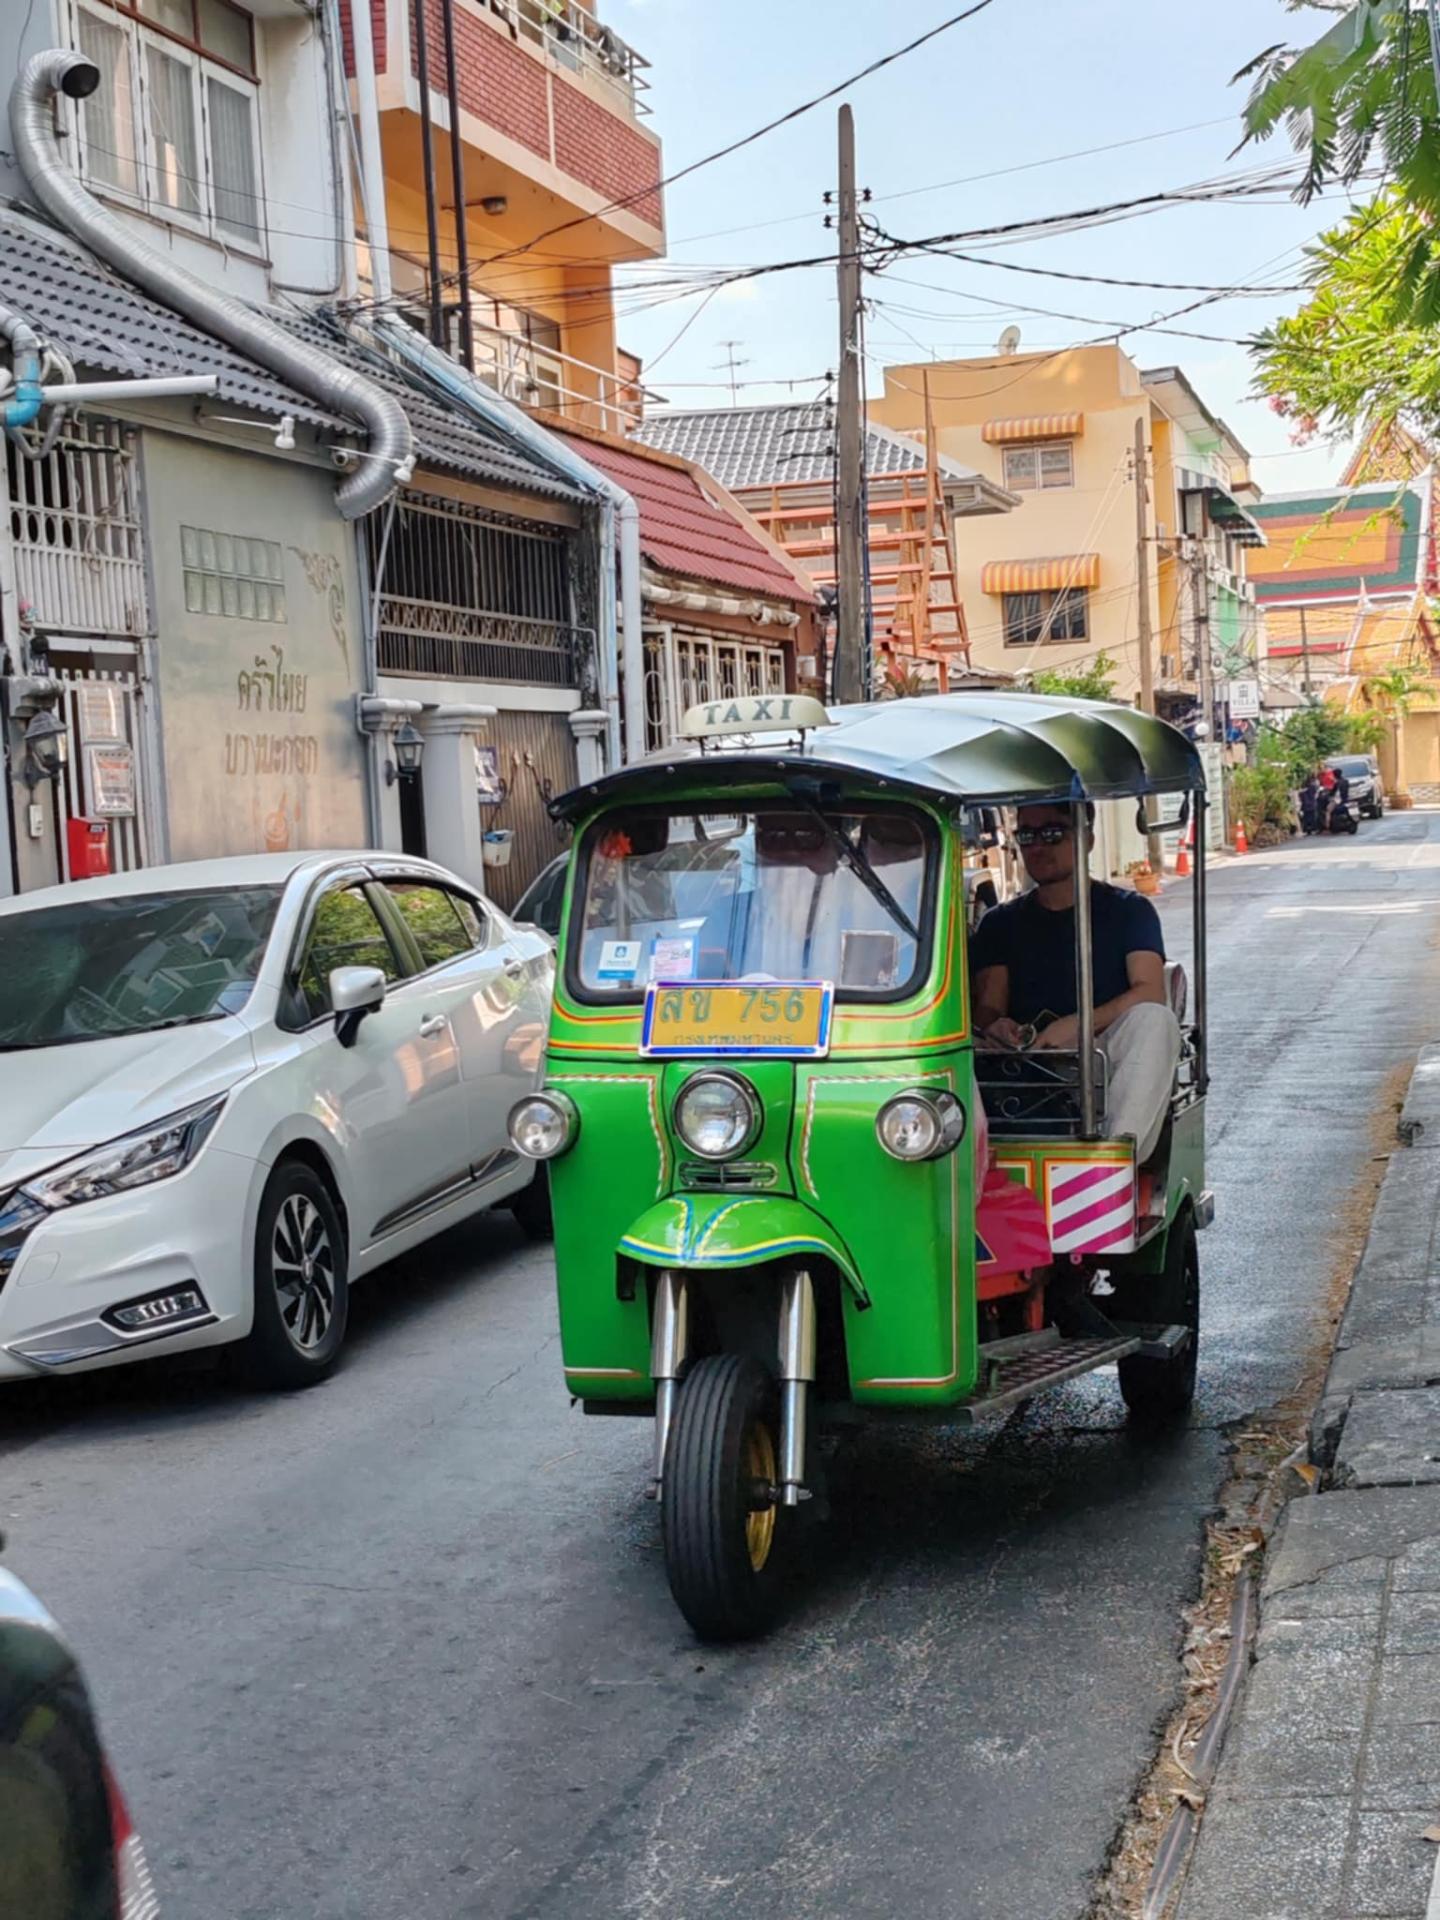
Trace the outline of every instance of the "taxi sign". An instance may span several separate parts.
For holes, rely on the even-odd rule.
[[[682,738],[702,739],[767,732],[797,733],[834,724],[821,702],[808,694],[777,694],[729,697],[694,705],[686,711],[680,728]]]
[[[816,981],[712,983],[692,981],[654,981],[647,989],[640,1047],[641,1055],[660,1058],[695,1054],[761,1057],[820,1058],[828,1052],[833,1002],[833,983]]]

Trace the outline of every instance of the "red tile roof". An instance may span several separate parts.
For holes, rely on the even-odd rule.
[[[814,594],[784,555],[746,518],[742,509],[715,483],[678,458],[606,435],[567,429],[560,434],[577,452],[634,497],[640,512],[642,553],[655,569],[712,584],[738,594],[762,595],[802,605],[813,604]]]

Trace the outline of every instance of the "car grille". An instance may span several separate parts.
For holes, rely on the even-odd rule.
[[[770,1163],[738,1161],[730,1163],[682,1162],[679,1168],[680,1184],[692,1189],[715,1191],[750,1191],[768,1188],[774,1185],[778,1177],[777,1169]]]

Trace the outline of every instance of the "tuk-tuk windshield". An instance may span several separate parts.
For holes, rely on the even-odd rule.
[[[582,850],[583,890],[572,915],[571,977],[587,997],[607,998],[639,993],[651,980],[827,980],[846,998],[896,998],[912,990],[929,959],[927,925],[937,837],[925,817],[909,808],[857,806],[843,812],[781,801],[723,815],[654,808],[604,819],[592,827]]]

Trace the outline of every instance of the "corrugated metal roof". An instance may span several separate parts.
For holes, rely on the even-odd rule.
[[[639,509],[642,553],[652,564],[666,572],[746,592],[804,604],[813,603],[813,593],[782,554],[747,523],[738,505],[710,495],[689,467],[638,446],[623,445],[610,437],[565,433],[577,452],[633,496]]]
[[[324,429],[357,431],[356,424],[331,413],[263,367],[155,301],[111,271],[70,238],[11,208],[0,207],[0,302],[17,310],[68,355],[79,369],[127,377],[215,372],[219,377],[217,397],[225,403]],[[400,399],[411,422],[420,460],[469,479],[554,499],[581,501],[584,494],[493,433],[485,424],[417,386],[387,360],[378,358],[322,317],[269,310],[268,317],[370,377]]]
[[[686,411],[668,409],[647,419],[635,430],[637,439],[695,461],[727,488],[738,489],[789,483],[829,483],[833,478],[835,429],[832,409],[823,402],[802,402],[763,406]],[[923,471],[925,460],[923,447],[872,421],[867,426],[867,471],[871,476]],[[975,471],[942,455],[939,463],[943,479],[965,482],[981,480]]]

